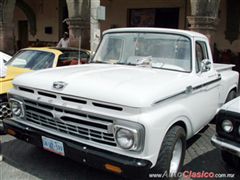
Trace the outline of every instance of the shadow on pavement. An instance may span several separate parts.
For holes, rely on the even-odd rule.
[[[206,125],[199,133],[195,135],[187,141],[186,149],[187,149],[193,145],[197,140],[201,138],[203,133],[209,128],[209,125]]]
[[[183,167],[183,171],[201,172],[203,171],[208,172],[213,172],[216,174],[235,174],[235,177],[233,178],[216,178],[214,179],[231,180],[239,180],[240,178],[240,171],[236,169],[230,167],[225,164],[221,158],[221,155],[219,150],[217,149],[212,149],[214,150],[205,153],[192,160],[192,161],[188,163]]]
[[[14,139],[7,142],[3,142],[2,146],[3,148],[4,162],[10,166],[16,168],[40,179],[49,180],[73,180],[77,179],[86,180],[102,180],[100,179],[109,180],[119,180],[123,178],[115,175],[91,168],[80,163],[75,162],[67,158],[62,157],[46,151],[42,149],[26,143],[22,141]],[[9,168],[9,174],[11,171]],[[11,173],[11,177],[14,176]],[[8,177],[5,178],[8,179]]]

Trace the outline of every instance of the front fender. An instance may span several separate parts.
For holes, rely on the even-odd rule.
[[[155,107],[151,110],[147,112],[142,114],[140,118],[140,123],[144,124],[145,128],[145,145],[144,152],[148,155],[148,159],[153,163],[153,167],[155,165],[160,151],[163,140],[166,134],[171,127],[176,123],[180,121],[184,123],[186,127],[186,131],[187,137],[188,138],[192,137],[194,135],[193,128],[190,116],[190,111],[189,113],[187,108],[180,104],[175,103],[171,103],[168,105],[164,104],[160,105],[157,105],[160,107]]]

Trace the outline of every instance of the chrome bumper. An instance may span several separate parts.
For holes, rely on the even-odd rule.
[[[237,143],[232,141],[217,137],[215,134],[211,139],[211,143],[216,147],[222,150],[226,151],[239,157],[240,157],[240,143]]]

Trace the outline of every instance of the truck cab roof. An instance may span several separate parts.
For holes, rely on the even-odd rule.
[[[208,38],[204,35],[200,33],[192,31],[176,29],[160,28],[154,28],[142,27],[138,28],[135,27],[131,28],[120,28],[110,29],[103,32],[103,35],[109,33],[133,32],[142,32],[147,33],[145,32],[158,33],[172,33],[176,34],[183,35],[190,37],[198,37],[207,39]]]

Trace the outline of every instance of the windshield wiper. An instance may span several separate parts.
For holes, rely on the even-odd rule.
[[[125,65],[135,66],[137,64],[129,63],[122,62],[118,62],[114,64]]]
[[[105,64],[109,64],[109,62],[103,61],[96,60],[98,61],[93,61],[90,63],[94,63]]]

